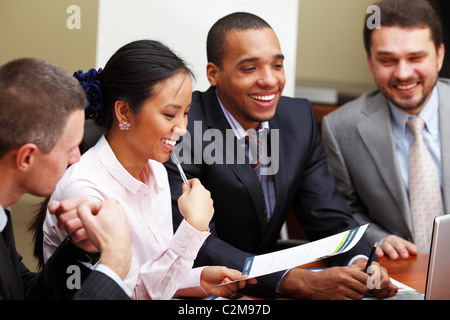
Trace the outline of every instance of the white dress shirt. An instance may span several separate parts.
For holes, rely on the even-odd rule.
[[[6,214],[5,211],[1,205],[0,206],[0,231],[1,233],[4,229],[7,223],[7,219],[8,219]]]

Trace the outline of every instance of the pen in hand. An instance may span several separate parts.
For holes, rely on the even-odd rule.
[[[174,153],[172,151],[171,156],[171,158],[173,162],[177,167],[181,177],[182,177],[183,182],[191,189],[191,187],[184,172],[178,159]]]
[[[367,262],[366,267],[364,271],[366,273],[368,273],[368,270],[372,263],[374,256],[377,245],[377,242],[375,242],[375,243],[371,250],[368,261]]]

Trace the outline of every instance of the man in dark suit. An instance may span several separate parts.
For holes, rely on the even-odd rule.
[[[56,202],[49,203],[49,210],[58,216],[59,226],[70,235],[59,248],[39,273],[30,272],[21,261],[21,256],[16,252],[10,211],[8,207],[17,201],[25,192],[38,196],[49,196],[67,167],[80,159],[79,146],[83,136],[85,95],[77,80],[58,67],[39,59],[19,59],[9,62],[0,68],[0,261],[0,299],[130,299],[122,282],[129,269],[131,257],[130,236],[127,220],[122,208],[112,201],[90,204],[82,197],[67,199],[60,203]],[[98,262],[99,254],[85,250],[95,248],[100,250],[101,262],[92,271],[86,264]]]
[[[218,264],[242,270],[246,257],[275,250],[280,230],[291,207],[310,240],[314,240],[357,227],[344,200],[336,191],[333,178],[327,171],[326,157],[317,131],[313,110],[309,102],[303,99],[293,99],[281,96],[285,81],[283,66],[283,57],[276,34],[265,21],[253,15],[245,13],[235,13],[220,19],[209,31],[207,43],[208,58],[207,75],[212,86],[207,92],[194,92],[189,116],[188,133],[174,152],[178,152],[185,171],[189,177],[197,177],[211,193],[214,202],[215,212],[211,227],[212,235],[207,239],[196,260],[197,265]],[[280,294],[316,299],[360,299],[368,290],[367,281],[369,276],[362,271],[366,264],[366,258],[358,259],[357,254],[368,254],[370,247],[362,240],[350,253],[337,256],[334,262],[344,265],[355,262],[352,267],[329,268],[319,273],[297,269],[261,277],[257,285],[247,288],[253,293],[267,296]],[[175,203],[181,192],[181,181],[176,167],[170,161],[167,165],[172,192],[175,226],[181,217]],[[381,268],[380,289],[375,291],[381,298],[395,294],[397,288],[391,285],[385,269]],[[260,145],[271,147],[259,157],[256,152],[250,152],[247,163],[242,164],[242,149],[255,150],[253,142],[264,136],[268,139]]]

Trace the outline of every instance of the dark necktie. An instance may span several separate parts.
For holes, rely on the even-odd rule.
[[[13,238],[12,224],[9,210],[5,210],[5,211],[7,218],[7,223],[4,229],[1,233],[7,246],[11,257],[15,256],[15,252],[13,256],[13,254],[14,244],[13,246],[12,236]]]
[[[9,210],[5,210],[7,218],[7,223],[4,229],[1,233],[8,250],[9,254],[9,258],[10,264],[8,263],[4,266],[5,270],[9,270],[7,274],[10,275],[8,281],[8,286],[10,291],[10,295],[12,299],[23,299],[22,284],[21,285],[20,272],[18,266],[18,256],[15,248],[13,236],[13,228]]]

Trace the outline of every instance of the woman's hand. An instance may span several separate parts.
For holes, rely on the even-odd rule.
[[[211,198],[210,192],[203,187],[199,180],[194,178],[189,181],[191,189],[183,183],[183,193],[178,200],[179,209],[187,222],[193,227],[200,231],[209,231],[209,224],[214,212],[213,201]]]
[[[201,285],[204,290],[210,295],[214,295],[224,297],[228,297],[234,294],[238,289],[242,289],[246,286],[247,282],[251,284],[256,284],[257,282],[256,278],[247,279],[247,276],[243,276],[240,271],[239,271],[221,266],[208,266],[202,271],[201,276]],[[225,285],[217,286],[217,285],[237,280],[241,280],[239,281],[230,283]]]

